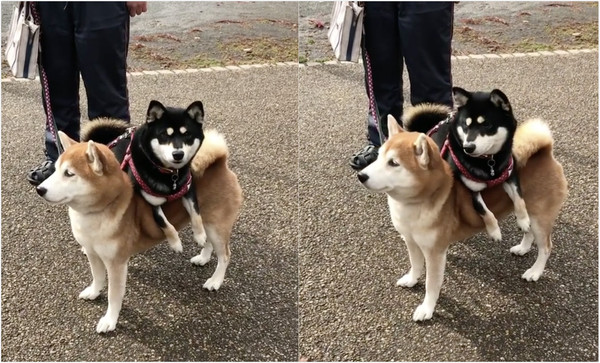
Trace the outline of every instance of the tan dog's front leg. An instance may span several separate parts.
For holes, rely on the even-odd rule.
[[[407,247],[409,255],[409,258],[411,265],[410,271],[402,277],[396,281],[396,286],[408,287],[412,287],[418,282],[418,278],[422,275],[425,261],[424,256],[421,250],[414,240],[408,237],[404,237],[405,243]]]
[[[443,281],[446,261],[446,254],[447,250],[427,249],[422,251],[425,257],[426,269],[426,291],[423,303],[416,308],[413,315],[413,321],[419,321],[428,320],[432,318],[440,292]]]
[[[113,261],[105,261],[108,274],[108,307],[105,315],[98,322],[96,330],[99,333],[104,333],[115,330],[125,292],[127,276],[127,268],[128,260],[122,262],[111,260]]]
[[[92,300],[96,299],[99,295],[101,291],[105,286],[106,282],[106,272],[104,264],[100,257],[93,251],[86,252],[90,266],[93,279],[92,283],[79,294],[80,299]]]

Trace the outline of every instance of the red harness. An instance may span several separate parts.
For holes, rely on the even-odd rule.
[[[117,142],[129,136],[131,138],[129,143],[123,160],[120,166],[123,171],[129,166],[136,181],[144,192],[152,196],[160,198],[165,198],[167,202],[179,199],[185,195],[190,190],[192,182],[192,176],[190,171],[188,171],[186,181],[182,188],[176,194],[158,194],[151,189],[140,176],[131,157],[131,145],[132,145],[135,127],[127,128],[127,132],[108,144],[108,147],[111,148],[115,146]],[[161,166],[155,165],[160,172],[165,173],[172,174],[173,185],[176,186],[176,181],[179,179],[178,170],[169,169]]]
[[[511,155],[508,166],[503,171],[497,178],[490,180],[482,180],[475,177],[471,174],[468,171],[456,156],[450,145],[448,136],[447,136],[440,151],[440,154],[443,158],[448,150],[453,161],[462,175],[469,180],[479,183],[484,183],[489,188],[503,183],[511,176],[514,166],[513,156]],[[438,131],[442,124],[448,123],[453,116],[451,113],[448,118],[439,123],[426,133],[428,137],[434,134]],[[493,156],[487,161],[492,171],[491,175],[494,176],[493,165],[494,167],[495,163]]]

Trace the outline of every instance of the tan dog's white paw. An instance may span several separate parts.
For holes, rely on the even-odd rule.
[[[418,280],[417,278],[413,277],[413,275],[409,273],[408,273],[396,281],[396,286],[406,287],[410,287],[409,288],[414,286],[417,284]]]
[[[543,272],[543,269],[534,269],[533,267],[527,270],[526,270],[522,277],[524,279],[531,282],[532,281],[534,282],[538,280],[541,276]]]
[[[210,261],[211,256],[209,255],[208,257],[204,256],[201,254],[198,255],[193,257],[190,260],[191,263],[197,265],[203,266]]]
[[[83,290],[79,295],[79,299],[92,300],[96,299],[99,295],[101,291],[101,289],[94,288],[93,286],[89,286]]]
[[[109,317],[105,316],[103,316],[99,321],[96,328],[97,333],[106,333],[115,330],[117,322],[117,319],[113,319]]]
[[[211,277],[204,283],[203,288],[208,290],[211,291],[215,291],[219,289],[223,282],[223,280],[224,279],[220,278]]]
[[[510,252],[513,254],[521,256],[525,255],[526,253],[530,251],[531,247],[532,246],[527,247],[522,245],[523,244],[518,244],[520,245],[516,245],[510,248]]]
[[[416,321],[422,321],[431,319],[433,315],[434,309],[434,307],[425,306],[425,304],[420,304],[415,310],[413,316],[413,320]]]

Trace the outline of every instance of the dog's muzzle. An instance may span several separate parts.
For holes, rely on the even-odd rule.
[[[359,180],[361,183],[365,183],[369,178],[369,176],[368,175],[361,172],[357,174],[357,176]]]

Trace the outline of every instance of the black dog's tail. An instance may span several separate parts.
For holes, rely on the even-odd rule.
[[[82,142],[89,141],[91,140],[103,144],[108,144],[115,139],[126,132],[126,131],[131,125],[125,121],[114,119],[104,118],[100,118],[89,122],[82,126],[81,131],[81,136],[80,138]]]
[[[439,104],[423,103],[405,110],[402,119],[403,127],[408,131],[415,131],[417,132],[426,133],[441,121],[447,118],[451,110],[448,106]]]

